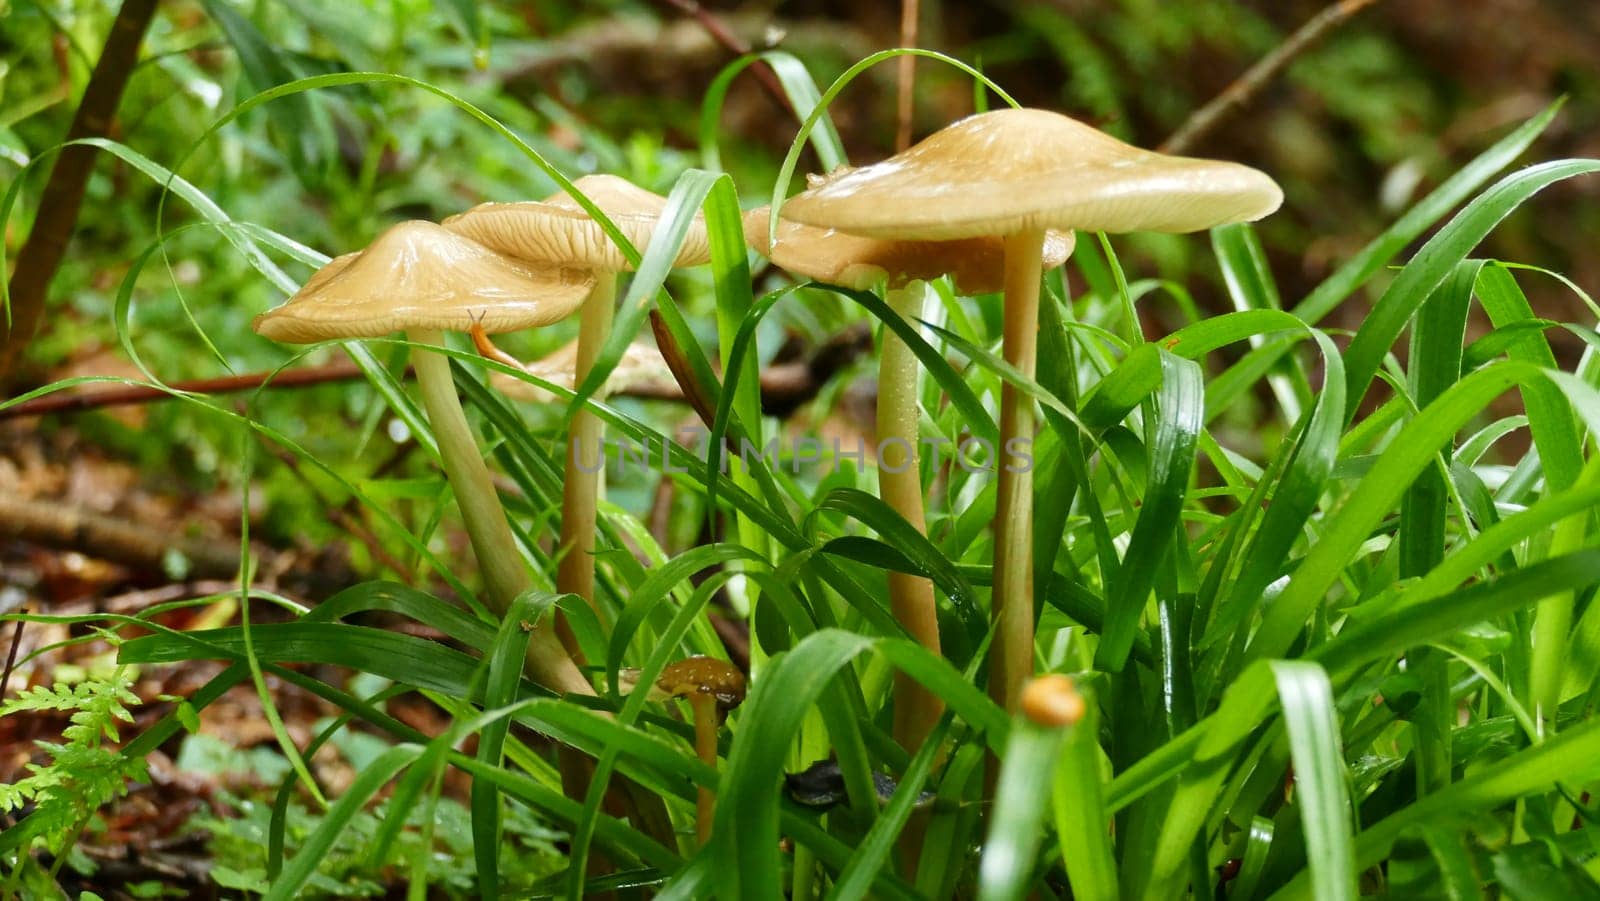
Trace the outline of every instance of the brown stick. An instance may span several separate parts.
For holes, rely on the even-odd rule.
[[[685,354],[657,310],[651,309],[649,313],[649,321],[659,349],[673,376],[683,391],[687,402],[708,429],[714,426],[716,417],[716,405],[696,378]],[[732,434],[724,435],[724,442],[730,454],[737,454],[740,448]]]
[[[231,578],[240,567],[238,547],[227,548],[179,537],[170,530],[153,529],[57,503],[0,496],[0,538],[19,540],[72,551],[150,572],[162,572],[170,554],[175,551],[188,558],[190,578]]]
[[[0,410],[0,421],[24,417],[79,412],[117,406],[136,405],[172,399],[172,390],[203,395],[219,395],[254,390],[269,382],[272,388],[297,388],[362,379],[362,372],[354,363],[342,362],[316,367],[285,370],[277,373],[265,372],[173,382],[165,389],[144,385],[131,385],[74,393],[59,393],[43,396]],[[784,415],[815,396],[827,379],[862,355],[870,342],[870,333],[849,328],[820,345],[808,361],[772,365],[761,373],[764,410],[773,415]],[[684,401],[682,394],[675,389],[645,384],[618,391],[615,395],[650,400]],[[412,376],[409,368],[402,377]]]
[[[1187,151],[1234,113],[1246,105],[1297,57],[1330,32],[1379,0],[1338,0],[1314,16],[1210,101],[1194,113],[1158,148],[1161,152],[1178,154]]]
[[[296,388],[360,379],[363,372],[352,362],[340,362],[324,366],[286,370],[278,373],[262,372],[223,377],[171,382],[167,390],[147,385],[130,385],[89,390],[77,393],[58,393],[39,397],[0,411],[0,420],[140,404],[170,399],[173,391],[207,395],[220,395],[255,390],[270,381],[273,388]]]
[[[18,619],[12,641],[8,650],[3,671],[0,671],[0,702],[4,701],[10,678],[14,669],[25,622]]]
[[[658,0],[663,3],[696,20],[713,40],[736,56],[743,56],[752,52],[752,47],[735,33],[715,14],[705,9],[695,0]],[[778,105],[800,121],[800,117],[771,67],[765,61],[757,61],[749,69],[766,92]]]
[[[910,146],[913,130],[915,69],[917,57],[907,54],[898,58],[897,113],[896,152],[903,151]],[[917,46],[920,9],[919,0],[902,0],[900,30],[900,47],[910,48]]]
[[[63,149],[54,164],[40,200],[34,225],[19,255],[9,284],[10,318],[0,317],[0,381],[9,380],[25,345],[32,339],[43,317],[48,290],[73,233],[97,153],[91,146],[75,145]],[[137,60],[142,39],[157,6],[156,0],[124,0],[66,135],[66,140],[107,136],[124,89]]]

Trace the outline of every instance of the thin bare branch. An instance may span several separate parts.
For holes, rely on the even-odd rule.
[[[1257,62],[1213,99],[1195,112],[1158,148],[1161,152],[1179,154],[1187,152],[1229,117],[1249,103],[1296,58],[1332,31],[1378,0],[1340,0],[1322,10]]]
[[[917,59],[914,55],[907,54],[898,58],[896,152],[909,148],[913,134],[915,71]],[[920,14],[920,0],[902,0],[900,30],[900,47],[912,48],[917,46]]]
[[[255,390],[265,385],[272,389],[309,387],[329,383],[360,380],[364,375],[353,362],[338,362],[322,366],[212,378],[171,382],[166,389],[137,384],[73,393],[59,393],[42,396],[0,411],[0,421],[26,417],[70,413],[171,400],[175,391],[208,396],[217,396]],[[859,329],[846,329],[818,346],[808,359],[768,366],[760,375],[765,411],[782,417],[813,397],[832,375],[867,352],[869,341]],[[617,395],[649,400],[684,401],[682,394],[671,386],[644,384],[618,391]],[[500,362],[517,364],[509,355]]]
[[[668,6],[696,20],[713,40],[737,57],[753,52],[751,45],[740,37],[715,14],[707,10],[694,0],[658,0]],[[776,75],[769,65],[763,61],[758,61],[749,68],[767,94],[782,108],[799,121],[799,117]]]
[[[0,538],[13,539],[60,549],[76,551],[95,558],[122,564],[146,572],[163,572],[175,551],[187,559],[189,576],[199,578],[225,578],[233,576],[239,568],[239,548],[237,542],[211,543],[185,538],[171,530],[154,529],[60,503],[0,496]]]
[[[0,383],[12,378],[23,351],[43,320],[48,291],[73,233],[98,150],[91,146],[77,144],[60,151],[40,199],[34,226],[20,252],[9,284],[9,316],[0,316]],[[64,140],[107,136],[127,82],[136,65],[142,39],[157,7],[157,0],[124,0],[115,20]]]

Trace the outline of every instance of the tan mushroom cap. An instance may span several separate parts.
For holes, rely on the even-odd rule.
[[[829,228],[810,227],[780,216],[776,242],[768,245],[770,206],[746,212],[743,225],[747,241],[783,269],[810,279],[863,291],[883,282],[893,289],[914,281],[950,275],[961,294],[972,295],[1001,291],[1004,283],[1004,240],[998,236],[926,241],[863,237]],[[1075,237],[1071,231],[1048,230],[1043,250],[1043,268],[1047,270],[1061,266],[1072,252]]]
[[[1013,234],[1031,228],[1118,232],[1142,231],[1187,232],[1264,217],[1282,204],[1282,190],[1263,172],[1236,163],[1172,156],[1136,148],[1062,114],[1042,110],[1009,108],[975,115],[954,123],[903,152],[874,165],[836,171],[785,203],[780,214],[803,224],[883,238],[942,240]]]
[[[656,688],[670,697],[687,697],[698,694],[713,696],[719,705],[724,711],[737,706],[745,699],[746,679],[743,673],[729,662],[712,657],[696,656],[673,662],[666,666],[656,683]]]
[[[670,369],[658,348],[650,343],[641,341],[630,345],[614,368],[599,392],[600,397],[646,385],[675,386]],[[523,367],[529,374],[568,389],[574,389],[578,344],[578,340],[573,340],[552,353]],[[556,399],[550,391],[506,373],[496,372],[490,376],[492,386],[511,398],[534,403],[549,403]]]
[[[538,271],[428,222],[414,221],[392,226],[363,251],[337,257],[312,276],[288,302],[255,318],[254,330],[270,339],[294,344],[333,339],[380,337],[402,329],[468,330],[476,321],[489,333],[526,329],[562,320],[577,310],[596,282],[593,273],[578,268]]]
[[[559,192],[542,201],[485,203],[443,221],[445,228],[522,261],[538,265],[574,266],[609,272],[630,271],[633,267],[608,235],[568,193]],[[667,199],[614,175],[589,175],[576,180],[575,187],[605,213],[636,248],[645,251]],[[696,266],[710,261],[709,242],[703,218],[698,213],[674,262],[674,266]]]

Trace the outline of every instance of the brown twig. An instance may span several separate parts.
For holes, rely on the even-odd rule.
[[[0,538],[13,539],[68,550],[150,572],[162,572],[174,551],[187,558],[190,578],[228,578],[236,574],[239,567],[239,551],[237,545],[225,547],[181,537],[168,530],[155,529],[58,503],[0,496]]]
[[[1165,153],[1183,153],[1192,147],[1235,112],[1245,106],[1298,56],[1326,35],[1378,0],[1339,0],[1318,13],[1257,62],[1213,99],[1191,115],[1158,149]]]
[[[708,387],[702,385],[696,377],[685,353],[668,328],[664,319],[656,309],[649,310],[649,321],[659,349],[687,402],[707,428],[713,428],[716,418],[716,404],[708,393]],[[731,434],[723,437],[731,453],[738,453],[739,447]]]
[[[913,132],[915,67],[917,59],[914,55],[906,54],[898,58],[897,113],[896,152],[909,148]],[[920,11],[920,0],[902,0],[900,30],[900,47],[911,48],[917,46]]]
[[[118,406],[138,405],[172,399],[174,391],[203,395],[222,395],[254,390],[270,382],[271,388],[299,388],[363,378],[362,372],[354,363],[342,362],[322,366],[271,372],[172,382],[165,389],[147,385],[133,385],[74,393],[60,393],[43,396],[0,410],[0,421],[24,417],[79,412]],[[848,329],[820,344],[809,361],[771,366],[761,373],[764,411],[780,417],[815,396],[829,377],[870,348],[870,335],[863,345],[861,329]],[[649,400],[684,401],[682,394],[675,388],[644,384],[617,391],[614,395]],[[411,377],[409,368],[402,377]]]
[[[74,231],[96,155],[94,146],[75,145],[64,148],[56,159],[38,205],[38,213],[28,238],[18,255],[9,285],[11,318],[0,316],[0,381],[9,380],[25,346],[33,338],[45,311],[47,292]],[[67,141],[107,135],[129,77],[136,65],[142,39],[157,7],[157,0],[124,0],[65,137]]]
[[[696,20],[712,39],[735,56],[743,56],[752,52],[752,46],[736,34],[717,16],[693,0],[659,0],[659,1]],[[799,116],[773,70],[765,61],[757,61],[749,69],[765,91],[780,107],[799,120]]]
[[[24,620],[17,620],[12,641],[8,651],[3,671],[0,671],[0,702],[4,701],[10,677],[14,669],[24,627]]]
[[[207,395],[222,395],[253,390],[269,382],[276,388],[306,387],[361,378],[363,372],[352,362],[340,362],[322,366],[273,372],[262,372],[223,377],[172,382],[165,389],[147,385],[131,385],[72,393],[58,393],[39,397],[0,411],[0,420],[140,404],[170,399],[173,391]]]

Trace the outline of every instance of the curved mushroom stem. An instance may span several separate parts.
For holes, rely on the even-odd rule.
[[[569,435],[564,472],[564,490],[556,583],[558,591],[580,595],[598,614],[599,608],[594,588],[595,578],[594,552],[600,475],[604,465],[603,422],[591,411],[583,409],[574,416]],[[611,331],[617,278],[613,275],[603,274],[582,307],[574,384],[581,385],[586,379]]]
[[[1034,624],[1032,570],[1032,542],[1033,486],[1031,444],[1034,434],[1034,400],[1009,382],[1001,388],[1000,446],[996,454],[998,478],[994,534],[994,582],[992,596],[992,615],[997,633],[992,643],[989,694],[1008,713],[1016,712],[1024,683],[1032,675]],[[1035,374],[1043,230],[1030,229],[1005,238],[1005,287],[1003,323],[1003,353],[1005,361],[1030,380]]]
[[[412,354],[421,396],[436,439],[445,473],[454,493],[484,579],[491,608],[502,616],[514,600],[533,585],[484,461],[471,432],[457,396],[446,355],[416,347]],[[594,694],[593,689],[548,627],[540,627],[531,633],[527,656],[528,671],[537,682],[552,690],[565,693]],[[408,338],[417,345],[443,346],[443,334],[437,330],[412,329]]]
[[[879,489],[881,498],[919,532],[926,533],[920,469],[917,381],[919,363],[907,344],[885,325],[882,336],[877,411],[877,439],[879,443]],[[891,571],[888,575],[890,606],[895,617],[921,645],[937,656],[941,653],[936,604],[931,581],[923,577]],[[914,751],[933,729],[944,709],[941,699],[908,675],[895,673],[893,736],[905,750]],[[912,323],[921,315],[925,297],[925,283],[918,281],[887,291],[886,300],[896,315]]]
[[[715,769],[717,763],[719,719],[716,697],[708,693],[696,692],[688,696],[694,719],[695,743],[697,753],[702,762]],[[715,791],[710,786],[697,786],[697,799],[696,820],[698,844],[702,846],[710,841],[715,809]]]

